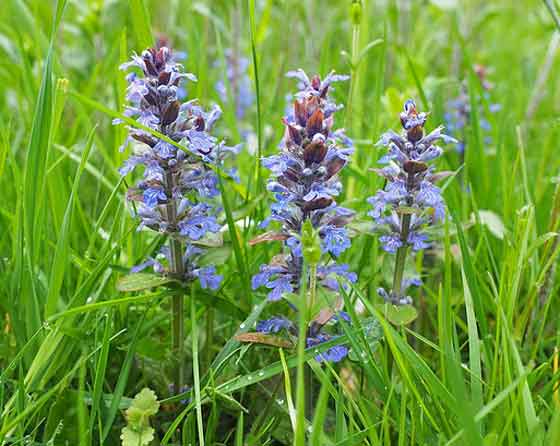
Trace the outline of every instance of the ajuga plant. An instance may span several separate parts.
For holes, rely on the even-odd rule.
[[[466,81],[464,81],[461,86],[459,95],[446,103],[446,111],[444,116],[447,132],[459,140],[456,149],[463,158],[466,147],[468,136],[468,128],[471,123],[471,101]],[[492,140],[489,134],[491,130],[491,125],[487,117],[482,101],[477,104],[478,119],[480,127],[483,132],[483,142],[485,146],[492,144]],[[483,93],[483,97],[486,101],[490,101],[490,93],[494,85],[487,80],[487,69],[481,65],[475,65],[474,70],[480,82],[480,85]],[[488,103],[488,112],[495,113],[499,111],[501,107],[500,104],[492,103]]]
[[[133,118],[144,128],[129,126],[127,139],[122,149],[134,141],[133,153],[119,170],[122,175],[129,174],[136,166],[143,166],[143,178],[128,190],[127,199],[134,202],[135,215],[139,218],[138,230],[146,228],[165,236],[168,241],[157,255],[131,269],[134,273],[150,267],[157,273],[173,279],[181,284],[172,301],[173,343],[173,354],[177,360],[175,389],[183,388],[183,353],[184,349],[183,314],[183,289],[198,279],[202,288],[218,289],[222,277],[217,274],[215,266],[200,266],[199,261],[204,251],[201,247],[206,237],[221,230],[217,218],[218,209],[215,198],[219,194],[217,172],[226,154],[238,151],[236,147],[230,147],[210,134],[214,124],[221,114],[219,107],[215,106],[207,112],[194,101],[182,103],[177,99],[177,91],[184,80],[196,81],[195,76],[182,70],[182,66],[175,61],[171,52],[166,46],[156,49],[147,49],[140,56],[134,55],[131,61],[120,66],[122,70],[136,69],[127,75],[128,86],[127,93],[128,105],[124,114]]]
[[[248,75],[249,59],[240,55],[238,51],[229,48],[224,51],[225,59],[225,79],[218,81],[215,86],[221,100],[225,103],[232,101],[235,107],[235,115],[238,120],[242,120],[245,116],[247,111],[254,103],[254,95],[251,84],[251,80]],[[216,66],[221,67],[221,63],[217,61]]]
[[[445,205],[440,189],[433,183],[448,176],[448,172],[436,173],[435,168],[427,164],[442,155],[443,151],[437,144],[440,140],[444,143],[456,143],[455,139],[442,133],[443,127],[438,127],[426,136],[424,129],[428,114],[418,112],[414,100],[408,100],[404,105],[404,111],[399,115],[403,131],[399,134],[391,130],[383,134],[377,144],[388,148],[388,153],[379,161],[387,166],[374,170],[386,179],[386,186],[367,201],[374,207],[368,214],[373,218],[382,234],[380,240],[385,251],[396,255],[392,289],[379,288],[378,292],[385,300],[394,304],[410,304],[413,300],[405,292],[410,285],[418,285],[418,278],[403,279],[408,249],[415,251],[426,249],[429,245],[429,238],[426,230],[429,226],[442,220],[445,215]]]
[[[356,281],[356,275],[349,271],[348,265],[337,263],[337,258],[351,245],[346,226],[354,213],[336,204],[336,199],[342,187],[337,175],[347,163],[353,150],[351,142],[345,135],[343,129],[333,130],[335,112],[341,108],[329,98],[332,83],[345,80],[349,77],[331,73],[322,80],[317,76],[309,78],[303,70],[288,72],[287,77],[297,78],[302,88],[296,93],[293,105],[293,113],[284,118],[285,133],[280,146],[280,153],[263,159],[263,165],[272,171],[272,175],[268,182],[268,190],[274,194],[275,202],[271,207],[271,214],[260,226],[265,227],[274,221],[279,227],[256,238],[252,243],[275,240],[283,242],[283,252],[273,258],[269,264],[261,265],[260,270],[252,279],[253,290],[262,287],[268,288],[268,300],[277,301],[299,292],[302,287],[309,291],[309,298],[305,306],[309,323],[306,335],[306,344],[310,346],[328,340],[332,336],[324,329],[327,322],[335,323],[338,317],[336,311],[325,310],[315,298],[316,287],[337,292],[340,280]],[[277,333],[283,330],[290,335],[297,335],[295,325],[286,317],[277,317],[259,322],[257,330],[264,333]],[[305,226],[316,235],[320,251],[316,259],[304,272],[304,248],[301,241]],[[335,348],[316,358],[338,361],[346,355],[347,348]]]

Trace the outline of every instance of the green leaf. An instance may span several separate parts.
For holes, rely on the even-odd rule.
[[[194,241],[193,244],[200,246],[206,247],[210,247],[214,248],[223,246],[223,236],[221,232],[215,233],[209,232],[200,240]]]
[[[478,210],[478,218],[481,224],[485,225],[492,234],[496,237],[501,240],[503,239],[506,232],[506,229],[501,218],[497,214],[492,211],[488,210]],[[475,220],[474,215],[473,216],[473,220]]]
[[[398,326],[410,324],[412,322],[416,319],[418,315],[417,311],[415,307],[411,305],[406,305],[398,306],[390,304],[380,304],[376,306],[380,312],[385,315],[388,320],[393,324]]]
[[[238,341],[247,343],[260,344],[268,345],[283,348],[293,348],[293,343],[285,339],[281,338],[277,336],[267,334],[255,332],[250,333],[242,333],[235,336],[235,339]]]
[[[225,263],[229,258],[231,256],[232,248],[229,244],[212,249],[201,255],[197,262],[198,266],[217,265],[221,265]]]
[[[143,446],[147,445],[153,441],[154,437],[154,429],[151,427],[145,427],[138,431],[135,430],[128,426],[122,429],[121,438],[123,446]]]
[[[159,403],[157,399],[157,396],[154,391],[148,388],[143,388],[134,398],[131,407],[128,409],[136,409],[140,411],[149,416],[155,415],[159,409]]]
[[[127,292],[140,291],[153,288],[164,285],[169,283],[176,282],[176,280],[172,278],[149,273],[133,273],[119,279],[117,283],[117,289],[122,292]]]

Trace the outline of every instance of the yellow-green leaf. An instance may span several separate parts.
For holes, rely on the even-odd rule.
[[[117,289],[122,292],[127,292],[140,291],[153,288],[167,284],[175,281],[176,280],[169,277],[148,273],[135,273],[122,277],[117,284]]]

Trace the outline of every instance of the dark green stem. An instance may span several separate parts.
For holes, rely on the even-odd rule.
[[[184,296],[182,290],[177,292],[172,299],[172,357],[174,358],[176,370],[174,380],[175,392],[180,393],[184,385]],[[182,242],[174,236],[173,232],[176,228],[177,216],[177,204],[176,200],[172,199],[173,191],[175,185],[173,173],[169,170],[165,176],[165,191],[169,200],[166,206],[167,218],[172,233],[169,238],[170,259],[169,270],[170,274],[177,278],[182,278],[184,274],[183,251]]]
[[[402,216],[401,223],[401,238],[402,246],[397,250],[393,281],[393,292],[396,297],[401,297],[403,276],[408,249],[408,237],[410,226],[410,214],[406,214]]]
[[[401,218],[401,224],[400,239],[402,244],[400,248],[398,248],[396,256],[392,290],[393,296],[397,299],[401,299],[403,278],[408,248],[408,239],[410,230],[411,214],[409,213],[404,213]],[[414,173],[408,173],[406,187],[409,192],[413,189],[414,183]],[[408,206],[412,204],[410,196],[407,201]]]

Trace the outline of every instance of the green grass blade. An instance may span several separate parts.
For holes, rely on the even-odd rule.
[[[47,319],[56,312],[59,300],[64,277],[70,262],[68,254],[70,232],[74,210],[81,178],[83,172],[92,147],[95,127],[88,136],[80,164],[75,175],[73,184],[70,196],[59,233],[51,269],[49,289],[45,306],[45,312],[44,317]]]
[[[130,18],[131,16],[135,36],[139,47],[142,52],[145,49],[153,46],[153,41],[150,16],[145,0],[129,0],[129,4]]]

